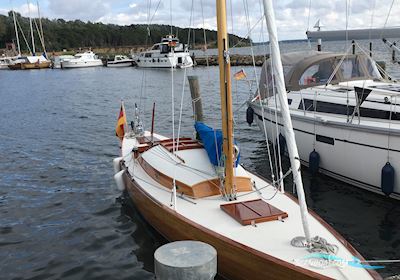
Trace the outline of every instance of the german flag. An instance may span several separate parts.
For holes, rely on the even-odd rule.
[[[121,104],[120,110],[116,127],[116,135],[122,142],[125,132],[125,124],[127,123],[126,118],[124,106],[122,101]]]
[[[240,71],[234,74],[234,79],[237,80],[241,80],[247,77],[246,73],[245,73],[244,69],[241,69]]]

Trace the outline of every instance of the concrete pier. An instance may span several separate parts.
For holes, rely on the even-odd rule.
[[[155,269],[156,279],[161,280],[213,280],[217,272],[217,252],[211,245],[198,241],[176,241],[165,245],[158,248],[154,254],[155,262]]]

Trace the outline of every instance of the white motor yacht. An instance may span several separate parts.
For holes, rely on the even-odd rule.
[[[73,59],[69,59],[64,61],[61,61],[61,68],[65,69],[66,68],[77,68],[90,67],[103,66],[102,60],[98,58],[96,54],[91,51],[86,51],[88,52],[80,53],[76,54]]]
[[[139,53],[134,59],[138,67],[170,68],[184,68],[193,66],[193,61],[191,57],[187,48],[184,44],[179,42],[179,39],[172,35],[167,35],[166,37],[162,38],[161,42],[153,45],[151,49],[144,52]]]
[[[115,55],[114,59],[112,60],[106,60],[105,62],[105,66],[110,67],[126,67],[133,66],[134,61],[126,56],[124,55]]]
[[[310,168],[312,173],[320,172],[359,187],[395,198],[400,199],[400,86],[394,82],[383,78],[378,70],[377,64],[366,54],[342,54],[310,51],[282,54],[289,107],[301,161]],[[257,96],[249,105],[247,117],[250,124],[254,118],[263,131],[266,127],[269,140],[277,144],[277,138],[281,147],[285,147],[285,130],[282,125],[281,107],[275,96],[275,90],[272,85],[270,59],[263,65]]]

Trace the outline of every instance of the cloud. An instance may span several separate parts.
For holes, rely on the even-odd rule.
[[[49,0],[48,7],[49,11],[53,14],[53,17],[68,19],[79,19],[85,21],[95,21],[112,10],[112,1],[96,0],[88,0],[84,1],[80,0]]]
[[[27,3],[20,5],[21,6],[14,7],[14,10],[22,15],[22,16],[27,17],[30,15],[33,17],[37,17],[38,13],[38,6],[34,4],[30,3],[29,4],[29,7]],[[10,10],[12,10],[11,7],[10,7],[4,6],[6,7],[0,7],[0,14],[7,15]]]
[[[173,0],[167,1],[151,0],[151,7],[148,6],[149,1],[141,0],[47,0],[41,2],[42,14],[51,18],[63,18],[69,20],[79,19],[83,21],[103,22],[123,25],[138,24],[147,24],[151,18],[151,23],[170,24],[171,18],[169,5],[172,1],[172,24],[182,27],[192,26],[198,28],[216,29],[216,23],[215,0]],[[325,30],[345,29],[347,24],[348,28],[383,27],[391,4],[392,0],[375,1],[377,7],[373,7],[374,1],[356,0],[348,1],[349,16],[346,21],[346,0],[331,0],[327,1],[307,0],[274,0],[275,11],[279,36],[280,39],[296,39],[305,38],[305,31],[312,28],[315,22],[320,18]],[[258,42],[262,38],[267,38],[265,21],[254,26],[262,16],[263,12],[262,2],[258,0],[227,0],[227,13],[228,31],[244,37],[249,33],[248,23],[252,27],[251,34],[252,39]],[[400,26],[400,19],[397,15],[400,11],[400,5],[394,5],[387,26]],[[16,10],[26,16],[28,12],[26,3],[22,0],[14,0],[21,4]],[[0,2],[0,13],[7,13],[8,7],[3,7]],[[32,14],[36,13],[37,7],[31,3],[30,8]],[[374,15],[371,22],[372,9]]]

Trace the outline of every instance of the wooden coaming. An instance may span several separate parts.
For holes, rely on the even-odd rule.
[[[188,196],[195,198],[199,198],[217,195],[221,194],[220,187],[220,182],[218,178],[210,180],[205,180],[191,186],[184,183],[178,180],[175,180],[175,185],[176,183],[178,193],[182,193]],[[171,189],[173,188],[173,179],[167,175],[159,171],[153,167],[142,157],[137,157],[138,161],[146,173],[156,181],[165,187]],[[251,179],[247,177],[237,176],[233,178],[236,189],[238,192],[245,191],[252,191]]]

